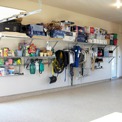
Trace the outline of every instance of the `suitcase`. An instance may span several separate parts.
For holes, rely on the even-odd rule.
[[[15,32],[20,32],[21,28],[21,23],[13,22],[15,21],[12,21],[8,22],[0,23],[0,32],[4,31]]]

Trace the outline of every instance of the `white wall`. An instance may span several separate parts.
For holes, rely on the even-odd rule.
[[[29,72],[22,67],[22,71],[26,74],[24,76],[2,77],[0,79],[0,96],[4,96],[16,94],[29,92],[41,90],[66,86],[70,86],[70,79],[68,70],[67,72],[67,80],[68,81],[64,82],[64,71],[60,76],[59,74],[58,81],[55,83],[50,85],[49,82],[49,76],[51,76],[51,67],[46,66],[45,71],[43,74],[39,75],[39,73],[35,74],[37,75],[30,75]],[[99,19],[83,15],[68,11],[52,7],[48,6],[44,6],[43,8],[43,12],[41,14],[41,22],[45,22],[52,20],[63,20],[63,19],[75,21],[77,25],[100,27],[107,29],[110,32],[117,32],[119,35],[119,39],[121,39],[122,37],[120,33],[121,33],[121,29],[119,30],[120,25],[106,21]],[[93,72],[90,71],[90,76],[83,78],[78,79],[77,74],[78,70],[76,68],[75,70],[76,72],[75,73],[74,84],[78,84],[85,83],[89,82],[94,81],[100,80],[107,79],[111,78],[111,64],[108,63],[109,59],[105,59],[104,58],[103,69],[97,70]],[[0,48],[3,47],[8,47],[11,49],[16,49],[19,42],[23,40],[15,39],[3,39],[1,40],[0,41]],[[121,76],[122,76],[122,70],[121,72],[122,62],[121,58],[122,56],[122,48],[118,48],[118,55],[117,59],[119,64],[118,67],[118,77]],[[33,42],[39,47],[45,46],[46,45],[46,41],[36,40]],[[68,44],[60,43],[59,41],[59,43],[56,47],[56,49],[62,49],[66,46],[67,48]],[[34,22],[35,18],[32,20],[24,20],[25,23],[30,22]],[[121,40],[119,40],[119,44],[121,44]],[[54,44],[53,42],[52,46]]]
[[[118,37],[119,39],[118,43],[119,47],[117,49],[117,77],[121,77],[122,75],[122,26],[120,26],[119,29],[119,33]]]

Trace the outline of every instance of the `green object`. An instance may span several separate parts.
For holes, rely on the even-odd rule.
[[[35,53],[31,53],[30,56],[31,57],[35,57]]]
[[[41,75],[44,70],[44,63],[43,65],[42,60],[40,60],[39,63],[39,72]]]
[[[115,33],[113,38],[116,39],[117,39],[117,33],[116,35]]]
[[[30,74],[35,74],[36,70],[36,68],[34,60],[31,60],[30,69]]]
[[[53,47],[51,51],[52,51],[53,54],[55,51]]]
[[[0,59],[0,65],[4,65],[4,59]]]

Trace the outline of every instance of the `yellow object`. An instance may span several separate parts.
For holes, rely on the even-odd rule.
[[[18,59],[17,62],[18,65],[22,64],[21,63],[21,59]]]
[[[8,56],[8,49],[6,48],[4,48],[4,52],[3,56],[6,57]]]
[[[1,49],[0,51],[0,55],[2,58],[3,54],[3,51]]]
[[[54,61],[52,61],[52,74],[54,77],[55,72],[54,74],[54,68],[53,64],[54,66]]]
[[[63,58],[63,55],[61,51],[60,56],[60,58]]]

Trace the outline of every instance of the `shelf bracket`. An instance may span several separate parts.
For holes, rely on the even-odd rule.
[[[48,68],[52,62],[52,61],[53,60],[48,58]]]
[[[56,41],[56,42],[52,48],[54,51],[54,49],[58,43],[58,41]]]
[[[104,47],[104,50],[107,46],[106,44]]]
[[[90,48],[91,49],[94,45],[93,43]]]
[[[117,45],[113,50],[113,53],[118,47]]]
[[[111,57],[113,58],[107,63],[111,63],[112,61],[115,57]]]

